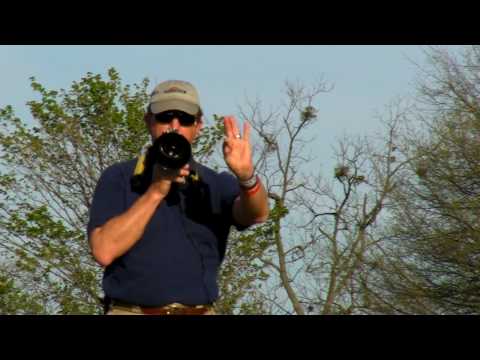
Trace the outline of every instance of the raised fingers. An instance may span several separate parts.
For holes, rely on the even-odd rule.
[[[224,130],[226,138],[233,138],[234,136],[233,130],[232,123],[229,116],[225,116],[224,119]]]
[[[237,135],[241,135],[234,116],[225,116],[224,119],[225,136],[228,138],[237,138]]]
[[[245,120],[243,124],[243,137],[248,143],[250,140],[250,132],[251,128],[249,122]]]
[[[235,119],[232,115],[230,118],[230,119],[232,126],[233,134],[234,138],[237,138],[237,135],[241,135]]]

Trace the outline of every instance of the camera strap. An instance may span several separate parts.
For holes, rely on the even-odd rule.
[[[146,156],[145,153],[142,153],[139,157],[136,164],[133,175],[134,176],[138,175],[142,175],[145,169],[145,160]]]
[[[142,175],[145,170],[146,162],[146,156],[148,152],[152,145],[153,144],[149,141],[147,142],[146,142],[142,148],[135,166],[132,176],[141,175]]]

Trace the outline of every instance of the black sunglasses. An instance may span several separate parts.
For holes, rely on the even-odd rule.
[[[169,124],[174,118],[178,119],[181,126],[190,126],[194,124],[196,119],[196,117],[185,112],[176,110],[171,110],[173,111],[167,111],[159,113],[154,115],[157,122],[164,124]]]

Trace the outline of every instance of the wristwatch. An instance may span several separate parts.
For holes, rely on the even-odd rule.
[[[258,180],[258,178],[256,174],[254,173],[250,179],[244,181],[240,181],[239,179],[240,186],[247,189],[251,188],[255,186]]]

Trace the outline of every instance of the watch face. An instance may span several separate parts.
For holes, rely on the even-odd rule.
[[[245,188],[250,188],[254,186],[257,182],[257,176],[254,175],[252,178],[246,181],[240,182],[240,185]]]

